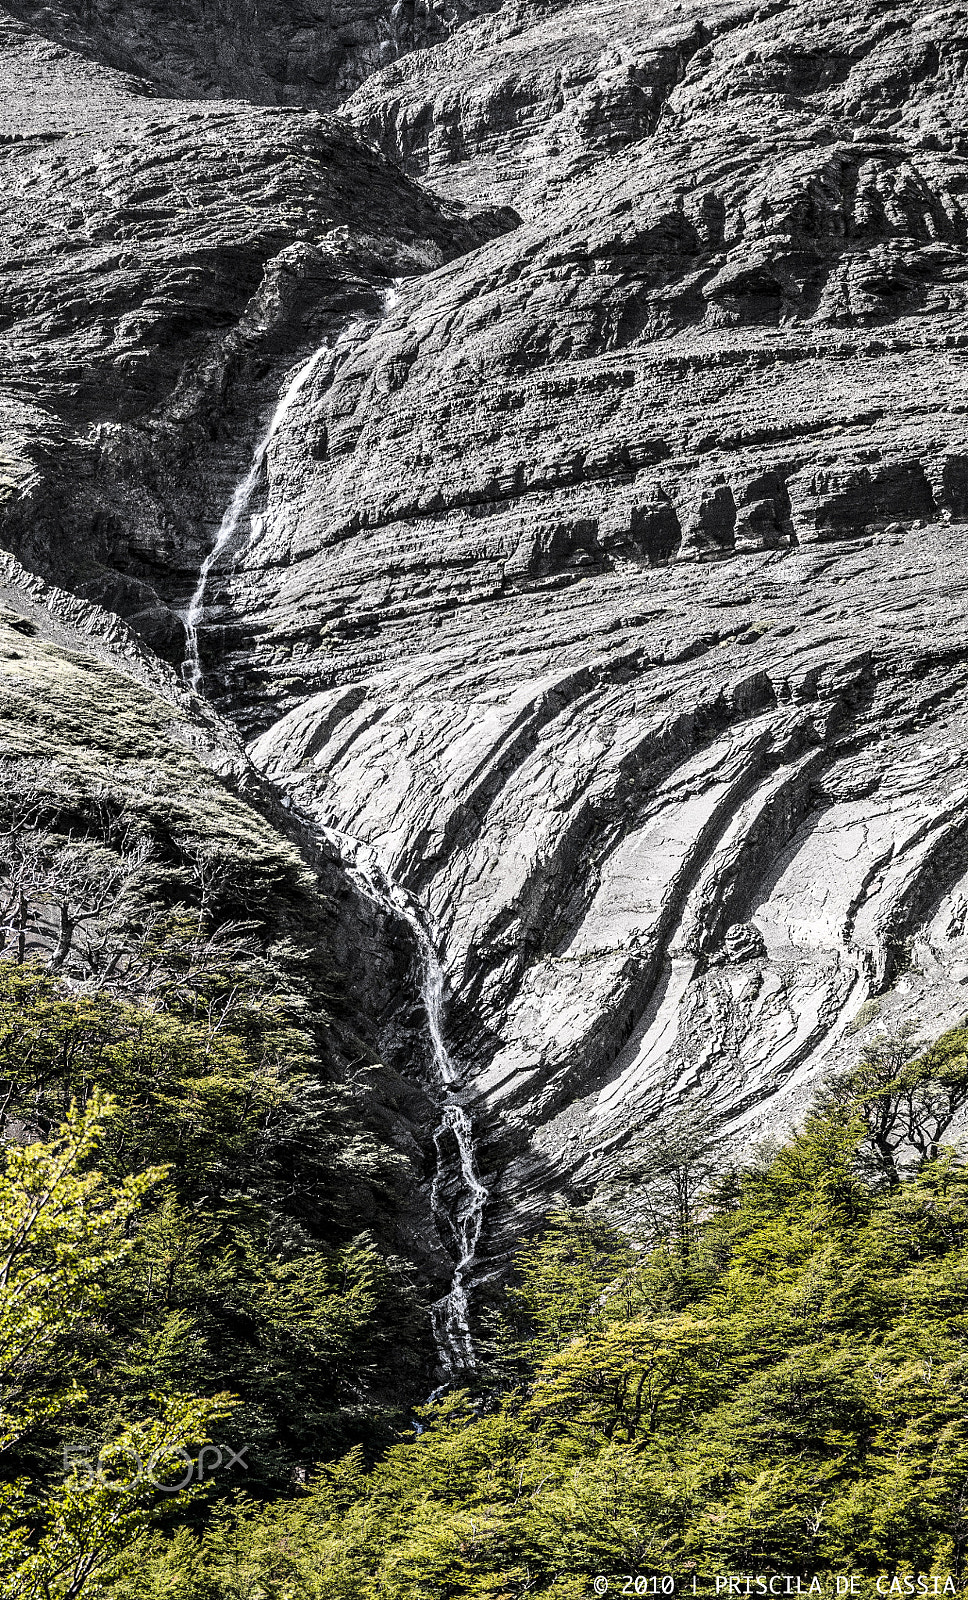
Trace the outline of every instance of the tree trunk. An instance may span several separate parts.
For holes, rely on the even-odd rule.
[[[60,925],[57,944],[50,958],[49,967],[50,971],[59,971],[63,966],[70,951],[75,929],[75,925],[69,914],[69,908],[65,905],[61,905],[59,909],[60,915]]]
[[[25,961],[26,951],[28,908],[26,895],[21,891],[19,898],[17,914],[17,929],[18,933],[16,961],[21,965]]]

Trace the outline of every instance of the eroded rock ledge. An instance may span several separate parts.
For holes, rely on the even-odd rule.
[[[739,1142],[790,1123],[821,1073],[882,1024],[913,1015],[927,1032],[966,1010],[965,540],[968,535],[968,127],[965,16],[955,8],[691,2],[677,6],[508,5],[373,73],[335,116],[157,99],[158,84],[120,78],[10,23],[7,60],[48,86],[4,148],[35,255],[9,241],[7,542],[26,564],[122,612],[155,648],[179,657],[179,607],[286,375],[316,347],[325,351],[273,444],[244,528],[210,583],[202,650],[208,693],[248,738],[257,763],[323,823],[365,841],[431,915],[450,986],[450,1029],[495,1178],[491,1246],[507,1219],[564,1185],[592,1183],[635,1128],[701,1098]],[[309,91],[266,62],[276,100]],[[68,37],[63,7],[43,23]]]
[[[320,817],[371,843],[394,874],[428,905],[445,952],[467,1088],[490,1126],[510,1128],[556,1167],[587,1175],[633,1130],[700,1097],[743,1142],[790,1124],[823,1070],[857,1050],[858,1031],[912,1018],[927,1031],[954,1021],[966,1010],[968,874],[963,526],[881,536],[824,552],[737,557],[712,594],[708,569],[602,577],[572,589],[453,615],[409,652],[350,688],[335,688],[299,705],[253,745],[254,760]],[[534,1181],[528,1161],[507,1182]]]
[[[354,0],[347,6],[319,0],[305,7],[288,0],[219,0],[209,7],[194,0],[68,0],[9,0],[6,9],[48,37],[120,69],[144,76],[163,93],[215,99],[239,97],[263,104],[302,104],[331,109],[375,70],[404,53],[436,42],[465,20],[488,7],[469,0]]]

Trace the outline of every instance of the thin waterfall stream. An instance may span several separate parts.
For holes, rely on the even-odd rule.
[[[200,567],[195,589],[187,607],[180,615],[185,631],[185,654],[182,666],[183,677],[196,692],[203,688],[204,675],[200,657],[199,631],[204,617],[206,593],[210,574],[223,553],[232,545],[262,477],[269,449],[287,414],[318,368],[327,356],[335,360],[343,349],[354,342],[364,331],[374,327],[388,315],[397,299],[402,278],[396,278],[384,292],[380,317],[354,320],[333,341],[317,348],[298,368],[278,400],[265,432],[256,445],[248,471],[237,484],[219,525],[215,540]]]
[[[447,1047],[444,1031],[445,976],[422,909],[412,895],[387,876],[371,847],[332,827],[320,827],[319,834],[336,848],[347,871],[368,898],[390,914],[404,919],[414,935],[421,961],[421,994],[431,1048],[433,1072],[442,1093],[441,1117],[433,1136],[438,1165],[431,1187],[431,1212],[441,1240],[452,1237],[458,1253],[450,1290],[431,1308],[435,1338],[447,1378],[474,1368],[475,1358],[470,1331],[468,1282],[476,1260],[488,1193],[477,1172],[471,1117],[455,1093],[458,1071]],[[449,1134],[457,1147],[461,1196],[455,1217],[445,1203],[443,1192],[450,1164],[446,1148]]]
[[[372,848],[332,827],[317,827],[318,834],[337,850],[347,872],[364,895],[386,912],[405,921],[414,936],[421,964],[421,995],[431,1049],[433,1074],[441,1093],[440,1119],[433,1136],[438,1165],[431,1186],[431,1214],[442,1242],[450,1240],[457,1254],[450,1291],[431,1307],[434,1335],[446,1380],[474,1368],[475,1358],[469,1323],[469,1280],[476,1258],[488,1193],[477,1172],[471,1117],[456,1094],[457,1069],[447,1047],[444,1030],[446,995],[445,977],[425,915],[415,898],[386,875]],[[341,349],[384,318],[393,307],[402,278],[384,292],[381,318],[354,321],[332,343],[321,346],[298,368],[276,404],[266,430],[256,446],[247,474],[239,481],[220,522],[215,541],[200,568],[194,593],[182,618],[187,636],[183,675],[195,690],[202,690],[204,678],[198,647],[209,576],[221,556],[232,545],[261,479],[269,449],[291,407],[326,357],[336,359]],[[456,1177],[460,1196],[455,1216],[446,1202],[445,1188]],[[457,1173],[447,1147],[452,1140],[457,1152]]]

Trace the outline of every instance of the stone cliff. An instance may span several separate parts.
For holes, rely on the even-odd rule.
[[[134,72],[164,93],[217,99],[238,96],[266,105],[289,104],[333,107],[381,65],[447,36],[460,23],[493,5],[456,0],[363,0],[347,5],[328,0],[310,0],[305,6],[284,0],[219,0],[210,7],[193,0],[36,0],[13,0],[4,9],[33,26],[38,33],[115,67]]]
[[[912,1019],[925,1034],[962,1017],[968,976],[965,540],[968,535],[968,99],[968,14],[954,6],[685,3],[508,5],[448,26],[369,75],[330,76],[331,100],[284,70],[253,33],[265,80],[225,69],[217,92],[340,106],[338,113],[158,99],[159,88],[209,96],[215,83],[180,65],[144,8],[122,5],[124,52],[103,45],[106,8],[10,6],[48,36],[7,25],[8,169],[3,339],[7,347],[4,540],[26,567],[126,616],[148,645],[177,664],[192,580],[286,380],[317,351],[207,587],[199,653],[206,692],[277,792],[328,835],[358,841],[429,926],[446,981],[444,1025],[489,1193],[480,1261],[554,1195],[592,1189],[632,1136],[701,1103],[737,1146],[792,1122],[819,1078],[878,1029]],[[420,1026],[395,949],[414,942],[385,906],[369,930],[374,962],[391,1066],[408,1070]]]

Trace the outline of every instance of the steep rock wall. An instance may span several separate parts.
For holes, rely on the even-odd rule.
[[[116,144],[65,118],[63,81],[96,69],[19,33],[12,53],[53,86],[29,144],[4,148],[44,202],[31,221],[49,256],[35,297],[64,280],[68,320],[10,321],[12,449],[5,538],[25,562],[104,595],[175,660],[182,642],[176,613],[287,374],[316,347],[325,352],[277,433],[236,541],[211,576],[200,643],[206,692],[248,738],[255,763],[315,822],[359,841],[428,914],[448,983],[447,1035],[480,1140],[490,1250],[555,1195],[593,1186],[632,1135],[684,1105],[708,1104],[737,1145],[794,1120],[820,1075],[883,1025],[913,1018],[928,1033],[966,1010],[965,550],[968,490],[965,390],[968,151],[965,18],[956,8],[707,3],[682,6],[507,6],[373,76],[337,118],[159,102],[134,83],[97,78]],[[387,1019],[386,1056],[403,1066],[421,1028],[401,1002],[410,950],[375,916],[360,986]],[[90,253],[105,215],[136,265]]]
[[[452,994],[451,1028],[482,1126],[498,1130],[487,1166],[502,1168],[509,1204],[557,1174],[588,1182],[632,1134],[701,1101],[742,1146],[795,1120],[824,1069],[850,1059],[870,1032],[911,1019],[927,1034],[960,1018],[966,1008],[966,716],[963,527],[880,535],[827,552],[735,556],[727,584],[711,595],[708,571],[674,570],[588,584],[446,618],[407,659],[306,700],[253,744],[254,761],[320,818],[364,839],[431,911]]]
[[[0,232],[5,254],[0,270],[0,408],[5,425],[0,480],[0,525],[4,542],[34,569],[124,614],[153,647],[177,662],[185,651],[178,614],[249,451],[253,419],[272,406],[284,375],[311,348],[337,336],[346,320],[379,306],[381,288],[397,272],[417,273],[514,221],[510,216],[469,214],[462,206],[436,200],[379,156],[344,124],[311,112],[155,100],[141,83],[90,63],[8,21],[0,24],[0,160],[3,166]]]
[[[740,1144],[791,1122],[823,1072],[886,1023],[914,1016],[928,1032],[963,1015],[963,639],[965,271],[963,25],[960,13],[780,6],[660,12],[646,37],[632,8],[610,10],[601,27],[633,59],[607,139],[558,92],[570,75],[587,88],[600,43],[580,9],[505,11],[371,80],[347,111],[387,151],[447,194],[512,202],[523,224],[412,284],[316,391],[273,459],[250,551],[213,592],[212,687],[255,736],[254,758],[325,820],[365,840],[431,911],[452,991],[451,1029],[508,1208],[564,1182],[593,1183],[635,1130],[701,1099]]]
[[[359,0],[347,6],[328,0],[219,0],[212,6],[189,0],[160,4],[155,0],[9,0],[6,9],[51,39],[90,54],[104,63],[143,75],[166,94],[219,99],[238,96],[262,104],[302,104],[330,108],[360,84],[369,73],[403,53],[436,42],[466,18],[487,8],[464,0]]]

